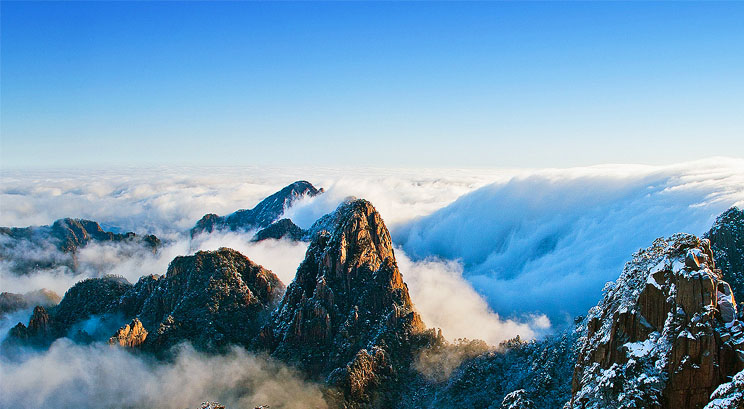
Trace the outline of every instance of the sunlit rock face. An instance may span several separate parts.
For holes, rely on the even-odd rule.
[[[259,342],[278,358],[297,365],[315,378],[326,379],[329,384],[341,390],[348,405],[392,403],[394,394],[388,392],[395,383],[409,369],[413,348],[434,338],[433,332],[425,332],[420,316],[414,309],[406,286],[396,263],[390,235],[379,214],[370,203],[364,200],[355,200],[341,204],[332,217],[333,223],[316,234],[296,275],[271,321],[261,333]]]
[[[109,344],[132,348],[138,347],[144,343],[148,334],[139,319],[135,318],[132,322],[119,329],[109,340]]]
[[[277,220],[287,208],[297,201],[305,197],[312,197],[323,193],[323,189],[317,189],[310,183],[306,181],[296,181],[263,200],[251,209],[242,209],[226,216],[219,216],[215,214],[207,214],[199,220],[191,231],[192,237],[202,233],[224,230],[233,231],[246,231],[264,229]]]
[[[703,408],[710,400],[711,393],[744,367],[742,351],[744,340],[741,324],[735,321],[735,304],[728,283],[724,281],[721,271],[715,268],[714,255],[709,242],[690,235],[678,234],[666,239],[657,239],[652,246],[636,253],[616,282],[608,284],[603,300],[590,311],[586,319],[586,334],[580,341],[579,359],[574,373],[571,406],[575,408]]]

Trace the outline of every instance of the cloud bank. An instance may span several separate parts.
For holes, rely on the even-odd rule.
[[[303,379],[299,373],[270,358],[249,353],[238,347],[223,355],[208,355],[197,352],[188,345],[181,345],[173,362],[155,361],[120,348],[103,344],[77,345],[66,339],[59,339],[45,352],[28,351],[24,357],[0,360],[2,379],[0,383],[0,407],[58,408],[149,407],[168,409],[196,408],[205,400],[218,401],[230,408],[251,408],[261,405],[287,409],[327,408],[320,387]]]
[[[634,166],[607,166],[561,170],[546,170],[516,176],[507,181],[488,185],[460,198],[450,205],[427,216],[413,220],[394,231],[394,240],[415,260],[434,258],[459,261],[463,266],[463,274],[495,311],[507,316],[532,312],[546,313],[555,321],[584,313],[596,303],[605,282],[616,279],[633,252],[650,244],[656,237],[682,232],[701,234],[709,228],[717,215],[732,205],[744,205],[744,160],[722,159],[664,167]]]

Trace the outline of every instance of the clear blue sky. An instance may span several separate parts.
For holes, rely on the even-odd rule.
[[[568,166],[611,162],[668,163],[715,155],[744,156],[744,3],[642,3],[638,2],[562,3],[415,3],[73,2],[1,2],[1,158],[3,167],[165,164],[220,164],[525,167]]]

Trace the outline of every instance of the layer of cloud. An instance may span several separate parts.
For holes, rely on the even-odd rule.
[[[504,319],[492,310],[486,301],[462,276],[462,267],[459,263],[451,261],[425,260],[414,262],[404,252],[398,249],[396,258],[404,279],[408,286],[413,303],[427,326],[441,329],[445,338],[452,340],[461,338],[485,340],[489,345],[497,345],[501,342],[519,335],[522,339],[531,339],[550,329],[550,322],[545,315],[524,316],[519,319]]]
[[[28,351],[25,356],[0,360],[2,379],[0,383],[0,407],[67,408],[97,408],[154,407],[166,409],[196,408],[205,400],[218,401],[230,408],[250,408],[260,405],[269,405],[273,408],[327,408],[319,386],[303,379],[300,374],[275,360],[236,348],[223,355],[208,355],[197,352],[187,345],[181,346],[173,362],[161,362],[130,353],[121,348],[102,344],[77,345],[66,339],[59,339],[48,350],[41,352]]]
[[[625,261],[637,250],[650,244],[656,237],[682,232],[701,234],[709,229],[716,216],[732,205],[744,205],[744,161],[720,159],[666,167],[632,166],[608,166],[562,170],[546,170],[518,176],[507,181],[489,185],[462,197],[450,205],[426,217],[414,220],[394,231],[394,239],[416,260],[434,257],[462,262],[465,276],[495,311],[507,316],[532,312],[546,313],[555,320],[584,313],[597,301],[604,283],[617,278]]]

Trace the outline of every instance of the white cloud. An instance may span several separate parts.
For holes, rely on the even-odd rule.
[[[605,282],[616,279],[633,252],[648,245],[657,237],[682,231],[700,235],[708,229],[717,215],[732,205],[744,203],[744,160],[719,160],[664,167],[630,166],[608,166],[561,170],[547,170],[521,175],[507,181],[489,185],[462,197],[449,206],[399,228],[393,238],[415,259],[434,257],[460,261],[464,267],[464,275],[487,300],[494,310],[505,315],[541,312],[559,320],[567,313],[574,315],[585,313],[597,300]]]
[[[0,360],[2,379],[0,383],[0,406],[46,408],[156,407],[166,409],[197,408],[202,401],[215,400],[231,408],[250,408],[260,405],[269,405],[273,408],[296,409],[311,407],[326,408],[319,385],[305,381],[299,373],[270,358],[249,353],[237,347],[222,355],[208,355],[197,352],[188,346],[181,346],[172,362],[155,361],[144,356],[132,354],[119,347],[96,344],[81,347],[64,338],[55,342],[48,350],[41,352],[27,351],[25,355],[11,360]]]

